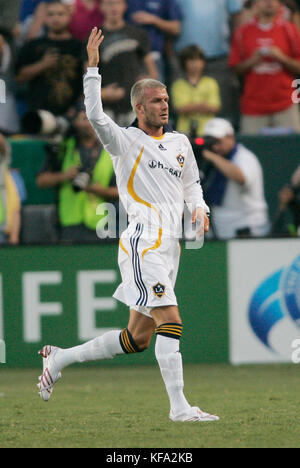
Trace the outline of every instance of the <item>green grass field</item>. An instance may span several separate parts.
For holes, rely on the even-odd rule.
[[[104,448],[209,448],[300,447],[299,429],[300,425],[300,372],[298,366],[285,365],[232,367],[228,365],[185,365],[185,393],[191,403],[221,416],[220,423],[173,423],[168,420],[168,401],[158,368],[154,367],[87,367],[76,367],[64,371],[63,379],[57,384],[52,400],[48,403],[42,402],[37,395],[36,382],[39,370],[14,370],[0,369],[0,448],[27,447]]]

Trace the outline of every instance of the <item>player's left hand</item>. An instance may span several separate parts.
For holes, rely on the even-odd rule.
[[[209,231],[210,222],[209,218],[207,214],[203,208],[197,207],[194,211],[192,215],[192,224],[195,224],[197,221],[199,224],[199,226],[197,230],[197,237],[202,237],[206,233]]]

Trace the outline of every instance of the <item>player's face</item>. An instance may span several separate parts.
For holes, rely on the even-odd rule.
[[[145,90],[144,100],[140,107],[142,111],[144,119],[148,126],[159,128],[167,124],[169,120],[169,96],[166,89],[162,88],[150,88]]]
[[[68,29],[70,22],[71,17],[69,10],[65,5],[54,4],[47,7],[46,24],[50,31],[57,33],[63,32]]]

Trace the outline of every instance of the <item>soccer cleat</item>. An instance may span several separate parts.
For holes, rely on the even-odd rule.
[[[180,414],[176,416],[171,413],[173,412],[170,412],[170,419],[174,422],[206,422],[219,421],[219,417],[218,416],[209,414],[204,412],[197,407],[191,407],[187,412]]]
[[[36,385],[39,389],[39,394],[42,399],[47,402],[50,398],[52,394],[55,383],[61,378],[61,373],[57,367],[55,361],[55,356],[60,348],[55,347],[46,345],[38,354],[42,356],[43,360],[43,374],[39,378],[39,384]]]

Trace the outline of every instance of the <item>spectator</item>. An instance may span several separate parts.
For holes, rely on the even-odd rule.
[[[46,6],[46,22],[48,29],[47,36],[30,41],[21,49],[17,64],[17,81],[20,83],[28,83],[28,91],[29,111],[45,110],[57,115],[64,115],[82,94],[83,54],[82,45],[80,41],[73,39],[69,31],[70,19],[70,12],[67,6],[56,0]]]
[[[264,189],[263,174],[261,166],[255,155],[242,145],[236,143],[233,126],[225,119],[213,119],[206,126],[204,130],[205,136],[214,139],[210,150],[203,150],[203,157],[210,165],[210,172],[204,180],[203,188],[205,198],[212,211],[212,225],[217,239],[229,239],[244,235],[256,237],[266,236],[269,232],[268,210],[264,195]]]
[[[299,10],[300,4],[299,0],[295,1],[296,0],[280,0],[281,6],[278,12],[278,16],[285,20],[289,21],[295,24],[300,31],[300,14]],[[239,21],[239,25],[243,24],[251,20],[256,16],[257,12],[257,4],[256,0],[247,0],[244,5],[244,8]]]
[[[1,11],[0,20],[0,28],[2,32],[13,36],[17,35],[19,30],[19,14],[20,10],[21,0],[0,0],[0,13]]]
[[[238,83],[234,82],[235,78],[228,66],[228,55],[230,48],[230,22],[234,28],[242,8],[242,0],[212,0],[199,2],[199,0],[178,0],[183,13],[182,29],[179,39],[175,45],[177,53],[187,46],[192,45],[197,45],[204,51],[207,61],[205,74],[216,79],[220,87],[222,104],[222,116],[232,119],[238,111],[238,94],[237,96]]]
[[[49,0],[21,0],[20,15],[19,14],[21,23],[24,23],[29,22],[30,19],[32,19],[35,13],[38,6],[42,3],[49,2]]]
[[[27,199],[27,190],[24,178],[23,177],[19,168],[10,168],[10,173],[13,179],[17,189],[21,205],[25,203]]]
[[[0,134],[0,244],[9,244],[14,245],[19,244],[21,221],[21,206],[17,188],[9,171],[9,167],[11,156],[11,149],[9,145],[2,134]]]
[[[292,176],[290,184],[282,188],[279,194],[279,203],[280,201],[279,210],[279,215],[283,214],[289,209],[291,210],[293,217],[294,224],[293,227],[293,231],[300,237],[300,165],[298,167]]]
[[[35,39],[42,35],[45,24],[46,8],[46,4],[53,0],[22,0],[21,5],[20,14],[20,18],[21,38],[20,42],[23,43],[27,40]]]
[[[102,25],[103,21],[103,16],[100,10],[100,0],[70,0],[73,1],[72,13],[72,17],[70,26],[70,30],[73,37],[80,40],[85,41],[90,33],[93,27]]]
[[[106,113],[112,117],[120,126],[127,126],[131,124],[135,118],[131,105],[130,98],[131,88],[135,82],[146,75],[155,79],[158,77],[157,68],[150,52],[150,45],[146,32],[141,28],[127,24],[124,18],[127,6],[125,0],[102,0],[101,5],[101,9],[104,15],[103,33],[105,38],[101,48],[101,71],[104,89],[102,97]]]
[[[299,5],[296,1],[292,0],[280,0],[281,6],[279,10],[279,15],[281,15],[283,19],[291,22],[294,23],[298,30],[299,32],[300,30],[300,20]]]
[[[49,188],[56,187],[58,192],[58,214],[61,231],[61,240],[72,242],[97,242],[96,228],[104,228],[106,224],[106,216],[100,216],[95,213],[98,205],[108,200],[117,200],[118,196],[112,163],[108,153],[104,151],[87,118],[84,110],[78,109],[73,121],[74,129],[74,136],[70,136],[58,147],[48,147],[48,155],[37,178],[37,185],[41,188]]]
[[[166,36],[175,38],[179,35],[181,28],[182,15],[181,10],[178,5],[177,0],[158,0],[154,2],[150,0],[127,0],[128,5],[127,16],[130,21],[144,28],[148,34],[152,51],[159,73],[159,77],[160,81],[165,82],[166,71],[165,68],[165,42]]]
[[[101,0],[59,0],[69,8],[71,16],[70,31],[74,39],[85,41],[89,33],[95,25],[100,26],[103,21],[103,16],[100,11],[99,6]],[[27,35],[26,39],[33,39],[39,37],[42,33],[44,29],[46,20],[46,4],[53,0],[23,0],[22,18],[23,22],[22,33]]]
[[[19,132],[19,118],[17,112],[17,108],[14,94],[15,88],[13,78],[13,59],[11,47],[0,33],[0,106],[0,131],[6,134],[13,134]]]
[[[218,83],[212,78],[203,76],[203,72],[206,60],[203,51],[197,46],[192,45],[183,49],[180,55],[180,59],[181,67],[185,75],[185,77],[176,81],[173,85],[171,95],[174,109],[178,116],[177,126],[177,130],[189,136],[194,132],[198,135],[202,135],[205,124],[215,116],[220,111],[221,107],[220,95]]]
[[[253,16],[254,18],[256,14],[256,0],[244,0],[244,6],[239,18],[238,25],[239,26],[253,20]]]
[[[298,107],[292,103],[292,84],[296,74],[300,74],[300,36],[295,25],[277,16],[280,6],[279,0],[257,0],[257,16],[254,20],[239,27],[236,31],[234,36],[230,58],[230,64],[239,76],[243,77],[243,93],[241,101],[242,113],[241,132],[248,134],[254,134],[266,127],[287,127],[296,132],[300,132],[300,121]]]

